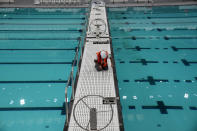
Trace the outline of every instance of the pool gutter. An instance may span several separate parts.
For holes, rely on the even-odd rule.
[[[51,4],[51,5],[49,4],[45,5],[47,4],[36,5],[32,3],[22,3],[24,4],[16,3],[10,3],[12,4],[6,3],[0,3],[0,8],[88,8],[89,6],[90,5],[86,3],[82,3],[74,5],[67,4],[63,5],[55,4],[56,5]],[[110,3],[106,4],[106,7],[114,8],[121,7],[144,7],[161,6],[176,6],[181,5],[179,6],[184,5],[197,5],[197,1],[188,1],[186,2],[164,2],[156,3],[158,2],[152,3],[131,3],[127,2],[123,3]]]
[[[123,3],[121,4],[122,3],[116,4],[107,4],[107,7],[145,7],[160,6],[177,6],[181,5],[179,6],[184,5],[197,5],[197,1],[190,1],[188,2],[173,2],[169,3],[169,2],[164,3],[166,2],[161,3],[163,2],[159,3]]]

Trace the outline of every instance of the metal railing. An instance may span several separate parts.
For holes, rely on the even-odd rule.
[[[80,58],[78,57],[79,53],[79,44],[78,47],[77,46],[75,57],[73,62],[72,67],[67,83],[65,90],[65,106],[66,110],[65,108],[66,114],[66,123],[68,123],[69,108],[68,95],[68,88],[73,88],[72,89],[72,99],[71,97],[70,102],[73,98],[74,99],[75,90],[74,87],[74,66],[77,65],[77,72],[79,72],[79,59],[80,61],[81,57]],[[82,53],[81,47],[82,49],[82,45],[80,44],[80,50]],[[82,42],[78,42],[80,43],[81,43]],[[80,41],[82,40],[78,40]],[[71,84],[71,87],[70,86]]]
[[[69,120],[69,110],[70,102],[68,102],[68,88],[72,88],[72,96],[70,100],[74,101],[75,97],[75,85],[76,87],[75,83],[77,76],[78,78],[77,74],[78,76],[80,71],[79,63],[81,59],[82,61],[83,53],[83,49],[85,42],[86,30],[88,29],[89,19],[90,12],[89,9],[91,8],[88,8],[88,9],[85,20],[85,26],[84,26],[85,28],[83,29],[83,33],[81,37],[79,37],[79,42],[77,47],[76,50],[75,56],[72,64],[72,68],[70,74],[68,78],[67,84],[65,88],[65,103],[66,119],[66,124],[68,124]],[[78,68],[77,69],[76,76],[74,72],[74,67]],[[74,78],[75,75],[75,80]]]

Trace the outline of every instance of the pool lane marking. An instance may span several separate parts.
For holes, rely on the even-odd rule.
[[[154,24],[152,25],[159,24],[187,24],[185,23],[196,24],[197,22],[197,21],[189,22],[190,21],[183,22],[179,21],[175,22],[153,22],[149,21],[151,22],[122,22],[124,23],[111,22],[111,24],[124,24],[122,25],[126,24],[124,25],[133,24]],[[186,28],[179,28],[182,29],[188,29]],[[163,29],[165,29],[164,27]]]
[[[153,48],[145,47],[136,46],[133,48],[124,48],[124,49],[128,50],[132,50],[139,51],[143,50],[156,49],[157,50],[162,48]],[[176,52],[176,51],[181,50],[197,50],[197,48],[178,48],[174,46],[171,46],[172,50]],[[122,48],[116,48],[117,50],[121,50]],[[165,50],[170,49],[168,48],[163,48]]]
[[[146,36],[148,37],[140,36],[127,36],[125,37],[112,37],[112,39],[130,39],[134,40],[141,39],[162,39],[162,38],[166,40],[175,39],[197,39],[197,36]]]
[[[48,111],[46,110],[51,111],[56,111],[60,110],[61,111],[61,115],[65,115],[66,114],[65,111],[65,103],[63,102],[62,106],[58,107],[0,107],[0,112],[3,111]]]
[[[140,15],[148,15],[159,14],[163,14],[161,15],[166,14],[171,14],[171,12],[161,12],[163,13],[157,12],[142,12],[144,13]],[[135,15],[135,12],[134,14],[131,10],[131,12],[129,11],[125,11],[121,12],[122,11],[118,12],[115,12],[115,15],[124,15],[122,14],[130,15]],[[196,12],[189,11],[187,12],[183,12],[185,11],[181,12],[180,11],[178,12],[172,12],[178,14],[184,14],[182,15],[194,13],[195,15]],[[110,11],[110,14],[114,14],[113,10],[111,13]]]
[[[48,51],[55,50],[76,50],[76,48],[44,48],[42,49],[0,49],[0,51],[14,51],[27,50],[33,50],[31,51],[38,50],[44,50]]]
[[[130,82],[130,80],[123,80],[123,82]]]
[[[196,18],[197,16],[171,16],[161,17],[157,16],[159,17],[153,16],[148,16],[147,19],[152,19],[159,18],[163,19],[168,18],[169,19],[170,18],[174,19],[179,18],[185,18],[183,19],[190,18]]]
[[[45,80],[41,81],[43,80],[36,81],[32,81],[28,80],[30,81],[0,81],[0,84],[10,84],[14,83],[12,84],[21,83],[21,84],[24,83],[67,83],[67,80]]]
[[[191,109],[189,110],[197,110],[197,107],[193,106],[188,107]]]
[[[162,19],[170,19],[173,18],[171,19],[182,18],[196,18],[197,16],[176,16],[178,17],[174,16],[168,16],[164,17],[160,16],[162,17],[150,16],[132,16],[134,17],[123,16],[123,17],[122,16],[118,17],[110,18],[111,20],[116,19],[120,20],[123,19],[121,20],[125,19],[123,20],[130,19],[138,19],[142,18],[147,19],[159,19],[157,18]]]
[[[78,37],[76,38],[0,38],[0,40],[77,40],[80,38]]]
[[[156,85],[156,82],[170,82],[166,79],[155,79],[151,76],[147,76],[147,79],[138,79],[134,81],[137,82],[147,82],[151,85]]]
[[[161,17],[157,16],[159,17],[154,16],[150,16],[136,17],[128,17],[122,16],[124,17],[118,17],[120,18],[116,17],[116,19],[129,19],[138,18],[136,19],[140,18],[153,19],[158,19],[156,18],[164,19],[169,18],[167,19],[174,18],[172,19],[181,18],[185,18],[183,19],[188,18],[196,18],[197,16],[179,16],[175,17],[177,16],[171,16]]]
[[[79,19],[84,20],[85,20],[85,17],[79,18],[57,18],[53,17],[49,18],[42,18],[44,17],[40,18],[25,18],[27,17],[22,18],[18,18],[6,17],[0,17],[0,19],[3,19],[1,20],[6,19],[10,20],[14,20],[18,19],[16,20],[21,19],[26,19],[30,20],[33,19],[37,19],[35,20],[42,19],[40,20],[44,19],[49,20],[54,19],[58,20],[56,19],[66,19],[73,20],[71,19],[81,20]]]
[[[180,80],[174,80],[174,82],[180,82]]]
[[[167,109],[177,109],[181,110],[184,108],[181,106],[164,106],[164,102],[163,104],[162,101],[156,101],[161,103],[159,104],[163,106],[160,106],[160,108],[158,103],[158,106],[142,106],[142,109],[160,109],[160,113],[162,114],[166,114],[167,113],[168,115]],[[130,105],[127,107],[131,110],[137,109],[136,108],[136,107],[132,105]],[[197,107],[193,106],[189,106],[189,109],[192,110],[197,110]]]
[[[147,65],[147,63],[160,63],[157,61],[148,61],[144,59],[139,60],[141,61],[129,61],[129,63],[141,63],[143,65]]]
[[[83,25],[86,23],[14,23],[10,22],[12,23],[0,22],[0,25]]]
[[[144,49],[152,49],[150,48],[144,48],[139,46],[135,46],[135,48],[126,48],[124,49],[130,50],[131,49],[135,49],[136,51],[140,51]]]
[[[19,15],[17,16],[25,15],[29,15],[27,16],[32,15],[41,15],[39,16],[46,15],[58,15],[63,16],[61,15],[65,16],[70,15],[72,14],[69,14],[73,12],[59,12],[61,13],[57,12],[59,13],[53,12],[48,12],[44,13],[46,12],[40,12],[34,13],[30,12],[32,13],[27,12],[29,13],[25,12],[0,12],[1,15],[5,15],[3,14],[10,15]],[[87,12],[86,11],[83,13],[80,12],[82,11],[78,11],[77,13],[76,11],[74,15],[81,16],[82,15],[86,15]]]
[[[56,51],[67,50],[72,50],[76,51],[77,47],[75,48],[49,48],[37,49],[33,48],[35,49],[0,49],[0,51],[23,51],[27,50],[27,51],[31,50],[32,51],[42,50],[45,51],[43,50],[47,51],[51,51],[56,50]]]
[[[136,107],[134,106],[128,106],[129,109],[136,109]]]
[[[144,59],[140,59],[140,60],[129,61],[129,63],[133,64],[140,63],[143,65],[151,64],[160,63],[159,61],[148,60]],[[192,64],[197,64],[197,61],[188,61],[185,59],[181,59],[181,61],[184,65],[185,66],[190,66]],[[179,62],[180,61],[175,61],[177,60],[171,62],[174,64],[178,64]],[[126,62],[122,60],[119,61],[120,64],[124,64]],[[164,64],[170,63],[167,61],[163,61]]]
[[[168,111],[166,110],[170,109],[179,110],[183,110],[183,107],[181,106],[166,106],[163,101],[157,101],[157,106],[142,106],[142,109],[159,109],[161,114],[168,114]]]
[[[151,60],[149,61],[145,59],[141,59],[138,61],[130,61],[128,62],[132,64],[141,63],[142,65],[146,65],[150,63],[153,64],[151,63],[155,64],[153,63],[159,63],[159,61],[153,61]],[[121,61],[118,63],[122,64],[126,62],[125,61]],[[168,63],[168,61],[163,61],[163,63]],[[176,61],[172,62],[175,63],[179,63]]]
[[[150,85],[156,85],[155,81],[156,82],[169,82],[169,80],[165,79],[154,79],[150,76],[148,76],[148,79],[144,79],[144,78],[140,80],[134,80],[134,82],[149,82]],[[180,80],[174,79],[176,80],[172,80],[177,83],[182,81],[187,83],[191,83],[195,81],[191,80]],[[124,80],[122,81],[124,82],[130,82],[130,80],[126,79]],[[197,77],[193,77],[195,78],[196,81],[197,79]]]
[[[181,59],[181,60],[185,66],[190,66],[190,64],[197,64],[197,61],[188,61],[185,59]]]
[[[172,46],[170,47],[174,50],[173,51],[186,50],[197,50],[197,48],[178,48],[174,46]]]
[[[173,28],[169,30],[169,29],[164,27],[162,28],[152,28],[149,30],[148,30],[145,28],[129,28],[125,29],[127,28],[123,29],[119,29],[119,27],[112,30],[113,31],[118,31],[116,32],[120,31],[119,32],[123,31],[125,33],[126,32],[141,31],[156,31],[160,32],[165,31],[170,31],[170,30],[174,31],[178,30],[185,31],[195,30],[196,32],[197,28],[197,27],[193,28],[184,27],[180,28]],[[127,25],[127,23],[124,24]],[[140,24],[139,22],[138,24]],[[147,22],[146,24],[148,24]]]
[[[70,29],[66,30],[61,29],[63,30],[57,29],[42,29],[44,30],[36,29],[12,29],[8,30],[10,29],[4,30],[6,29],[1,30],[0,28],[0,33],[3,32],[3,33],[8,32],[14,33],[11,31],[14,31],[18,33],[21,32],[22,33],[26,31],[29,32],[50,32],[48,33],[53,32],[69,32],[69,31],[73,33],[74,31],[74,33],[76,32],[79,33],[77,32],[82,32],[82,30],[81,29],[77,30],[72,30],[71,29],[69,30]]]
[[[73,64],[73,62],[0,62],[0,66],[2,63],[2,65],[7,64]]]

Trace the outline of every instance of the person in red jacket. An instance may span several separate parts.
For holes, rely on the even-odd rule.
[[[96,67],[97,71],[108,70],[108,65],[107,60],[109,56],[108,52],[106,51],[102,51],[104,50],[97,52],[96,54],[97,56],[95,60],[94,59],[95,65],[95,69]]]

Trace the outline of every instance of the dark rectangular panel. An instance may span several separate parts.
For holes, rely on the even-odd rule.
[[[93,130],[97,130],[97,117],[96,108],[91,108],[90,111],[90,129]]]

